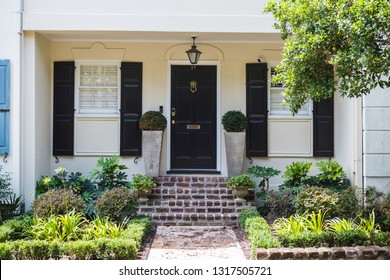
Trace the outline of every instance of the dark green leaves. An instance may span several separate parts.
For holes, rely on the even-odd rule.
[[[386,0],[358,0],[354,1],[346,0],[270,0],[263,11],[272,13],[276,20],[275,27],[281,31],[282,38],[286,40],[283,59],[273,82],[286,84],[285,101],[290,104],[291,113],[297,113],[300,107],[310,100],[317,100],[330,98],[337,88],[341,95],[349,97],[357,97],[367,94],[377,86],[389,87],[390,63],[389,37],[390,33],[390,3]]]

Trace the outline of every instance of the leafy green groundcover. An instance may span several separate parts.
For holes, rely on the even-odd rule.
[[[148,218],[137,219],[132,220],[126,229],[124,230],[119,238],[113,239],[102,238],[94,240],[83,241],[83,240],[64,242],[56,240],[52,241],[40,240],[23,240],[9,241],[0,243],[0,259],[5,260],[35,260],[58,259],[63,258],[77,260],[133,260],[138,259],[138,253],[141,247],[144,238],[149,232],[152,221]]]

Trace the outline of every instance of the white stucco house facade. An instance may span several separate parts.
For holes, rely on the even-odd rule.
[[[286,165],[294,161],[319,161],[333,158],[343,165],[352,184],[362,187],[372,185],[386,192],[390,192],[390,89],[377,90],[368,96],[358,99],[342,98],[336,94],[332,103],[322,111],[314,104],[308,104],[295,118],[290,115],[287,107],[280,104],[282,88],[270,83],[273,67],[280,62],[283,43],[273,25],[272,15],[261,13],[266,0],[227,1],[223,0],[200,0],[194,5],[178,0],[111,1],[99,0],[91,1],[13,0],[0,2],[0,110],[0,164],[12,174],[15,192],[24,196],[28,208],[34,197],[35,182],[43,175],[50,175],[59,166],[86,174],[94,168],[98,157],[118,154],[127,166],[129,175],[144,172],[142,149],[135,126],[141,114],[149,110],[161,110],[168,120],[168,125],[163,141],[161,174],[211,174],[227,177],[226,156],[221,118],[227,110],[242,110],[250,119],[250,131],[244,169],[254,164],[285,170]],[[203,53],[196,68],[191,67],[186,54],[192,43],[191,36],[196,36],[196,47]],[[194,118],[202,124],[198,126],[184,125],[184,129],[208,127],[207,131],[201,131],[197,134],[187,134],[178,128],[182,120]],[[197,81],[199,92],[191,93],[188,81]],[[197,149],[196,159],[187,153]],[[283,179],[277,178],[271,183],[276,186]]]

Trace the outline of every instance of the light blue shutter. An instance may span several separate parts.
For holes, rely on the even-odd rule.
[[[0,154],[8,154],[9,150],[9,117],[10,111],[9,113],[10,105],[10,60],[0,60]]]

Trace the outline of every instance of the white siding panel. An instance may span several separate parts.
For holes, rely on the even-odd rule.
[[[390,107],[390,90],[388,89],[383,89],[379,87],[378,87],[368,95],[364,97],[364,102],[363,106],[366,107]]]
[[[75,155],[104,155],[119,154],[119,135],[120,131],[119,127],[119,119],[101,118],[77,118],[75,124]]]
[[[364,134],[365,148],[364,153],[371,154],[390,154],[390,131],[368,131]]]
[[[365,115],[364,128],[366,130],[390,130],[390,108],[368,108],[364,110]]]
[[[383,177],[379,178],[371,177],[367,177],[366,179],[365,186],[372,186],[376,187],[376,189],[385,193],[390,193],[390,177]]]
[[[370,177],[390,177],[390,155],[367,155],[365,156],[364,165],[364,172],[365,176]]]

